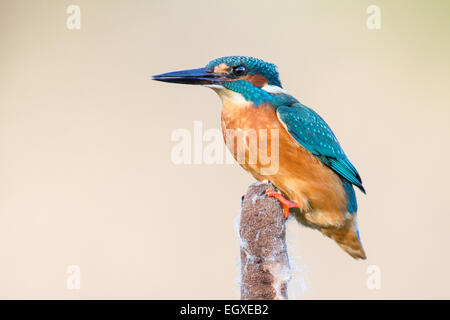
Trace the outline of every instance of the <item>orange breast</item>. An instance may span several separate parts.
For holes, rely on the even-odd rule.
[[[287,131],[278,118],[275,110],[269,104],[255,107],[251,104],[241,105],[235,105],[229,102],[225,102],[222,111],[222,129],[225,142],[235,158],[243,168],[250,172],[258,180],[269,180],[285,193],[290,199],[304,204],[310,213],[309,219],[312,224],[321,225],[337,225],[343,221],[343,214],[346,210],[347,199],[340,178],[330,169],[324,165],[308,151],[299,144]]]

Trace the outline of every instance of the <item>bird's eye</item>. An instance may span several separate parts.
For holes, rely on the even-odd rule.
[[[240,65],[241,66],[238,66],[234,68],[233,69],[233,74],[236,76],[241,76],[245,74],[246,72],[246,68],[244,66]]]

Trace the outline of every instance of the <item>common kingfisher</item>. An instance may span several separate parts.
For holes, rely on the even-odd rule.
[[[264,173],[263,169],[267,164],[258,156],[256,161],[240,163],[243,168],[259,181],[268,180],[281,191],[266,190],[266,196],[277,198],[283,207],[286,219],[290,208],[298,208],[296,217],[302,224],[320,231],[326,236],[336,241],[338,245],[355,259],[367,259],[360,240],[357,222],[357,202],[353,185],[365,193],[359,173],[347,157],[330,127],[315,111],[299,102],[283,88],[275,65],[256,58],[244,56],[229,56],[213,60],[202,68],[165,73],[153,76],[153,80],[182,84],[201,85],[212,88],[220,97],[223,103],[221,119],[222,130],[226,144],[235,158],[239,152],[245,152],[247,157],[250,151],[248,142],[238,147],[234,137],[229,138],[230,132],[253,130],[258,133],[262,128],[267,130],[266,143],[258,136],[257,149],[264,144],[270,149],[272,131],[276,130],[277,136],[279,164],[276,172]]]

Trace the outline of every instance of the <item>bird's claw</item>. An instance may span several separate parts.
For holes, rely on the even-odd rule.
[[[289,209],[292,208],[300,208],[299,204],[297,202],[288,200],[284,197],[280,191],[276,191],[269,189],[267,189],[264,193],[265,198],[269,197],[273,197],[277,199],[281,204],[283,208],[284,213],[284,217],[287,219],[289,216]]]

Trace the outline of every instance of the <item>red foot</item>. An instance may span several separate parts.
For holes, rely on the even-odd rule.
[[[269,197],[273,197],[280,201],[283,207],[284,213],[284,217],[287,218],[289,217],[289,209],[292,208],[300,208],[299,204],[298,203],[294,201],[290,201],[284,198],[281,192],[277,192],[273,190],[269,189],[265,191],[265,195]]]

